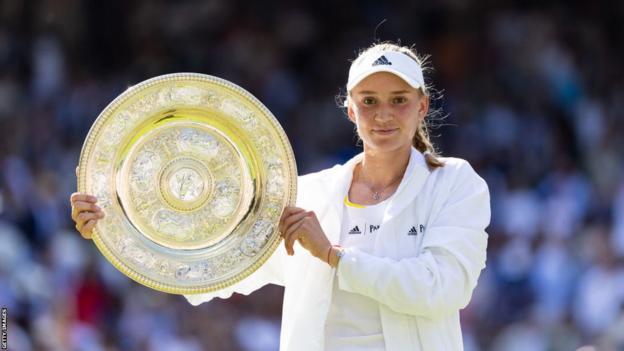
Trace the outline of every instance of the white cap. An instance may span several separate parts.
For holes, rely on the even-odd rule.
[[[347,91],[351,91],[351,89],[365,78],[374,73],[381,72],[387,72],[392,73],[401,78],[414,88],[425,90],[423,75],[421,66],[411,57],[404,53],[396,51],[375,51],[373,50],[366,53],[355,60],[350,67],[347,85]]]

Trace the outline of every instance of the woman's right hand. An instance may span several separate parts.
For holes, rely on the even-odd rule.
[[[72,194],[70,198],[72,211],[71,212],[71,217],[76,223],[76,228],[84,239],[90,239],[92,235],[92,231],[98,220],[104,217],[104,212],[96,204],[97,200],[95,196],[77,192]]]

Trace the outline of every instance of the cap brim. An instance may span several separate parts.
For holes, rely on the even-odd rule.
[[[398,71],[387,66],[376,66],[369,70],[368,70],[357,77],[351,82],[347,86],[347,91],[350,91],[358,84],[363,80],[374,73],[385,72],[391,73],[397,76],[403,80],[415,89],[419,89],[423,88],[422,84],[410,78],[404,74]]]

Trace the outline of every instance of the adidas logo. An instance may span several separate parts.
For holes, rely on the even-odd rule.
[[[383,65],[392,65],[392,63],[383,55],[380,57],[372,63],[372,66]]]
[[[419,231],[421,233],[423,233],[425,229],[425,226],[421,224],[420,223],[418,231],[417,228],[414,226],[413,225],[409,231],[408,231],[407,235],[418,235]]]
[[[350,230],[348,234],[361,234],[361,232],[358,226],[356,225],[355,227]]]

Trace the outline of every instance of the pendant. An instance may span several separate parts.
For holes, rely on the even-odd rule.
[[[373,192],[372,197],[375,200],[379,200],[380,198],[380,194],[377,192]]]

